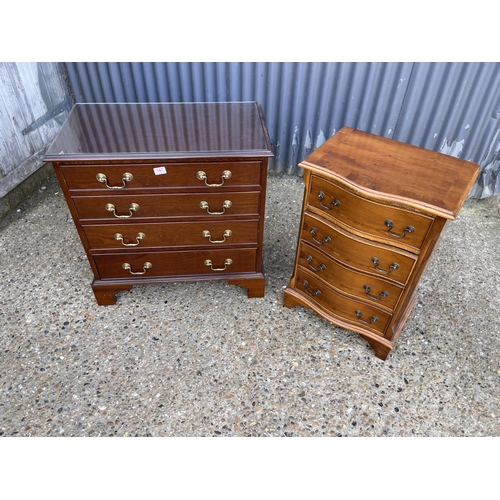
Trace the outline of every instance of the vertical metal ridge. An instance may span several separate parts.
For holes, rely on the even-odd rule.
[[[483,171],[473,192],[476,198],[498,193],[500,162],[498,157],[500,128],[500,63],[466,62],[418,63],[406,62],[223,62],[73,63],[65,63],[75,102],[185,102],[257,100],[262,106],[275,155],[270,164],[271,172],[301,175],[299,162],[344,125],[480,163]]]

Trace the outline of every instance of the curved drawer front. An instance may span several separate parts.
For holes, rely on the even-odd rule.
[[[333,224],[326,224],[306,213],[301,233],[301,239],[308,242],[314,247],[325,252],[344,264],[362,271],[365,271],[374,275],[392,280],[404,285],[407,281],[416,261],[417,257],[412,254],[369,242],[353,236]]]
[[[391,318],[391,314],[374,307],[347,297],[341,294],[336,292],[310,274],[304,271],[299,269],[296,286],[296,289],[309,300],[317,304],[328,313],[332,315],[359,327],[367,329],[382,336]]]
[[[311,186],[308,197],[308,203],[312,210],[332,219],[337,220],[346,225],[367,234],[386,241],[393,245],[413,248],[419,250],[433,222],[433,218],[407,210],[381,204],[358,196],[346,190],[335,184],[312,175]]]
[[[258,220],[252,220],[244,221],[240,220],[220,221],[208,220],[204,222],[141,223],[86,225],[82,226],[88,239],[91,249],[128,249],[132,251],[147,247],[199,246],[204,245],[215,246],[241,244],[257,244],[258,234]]]
[[[115,253],[97,254],[93,256],[99,271],[101,279],[129,279],[135,277],[145,278],[163,276],[182,276],[205,275],[217,276],[237,273],[252,272],[256,270],[256,249],[237,249],[236,248],[200,251],[136,253]]]
[[[243,192],[207,193],[151,195],[119,195],[72,197],[80,219],[105,219],[127,221],[143,218],[156,217],[187,217],[196,216],[201,218],[211,216],[253,215],[258,216],[260,192]]]
[[[396,305],[403,290],[403,287],[385,279],[352,270],[347,268],[329,257],[305,242],[302,242],[299,251],[299,265],[315,275],[316,277],[325,281],[334,288],[376,306],[382,306],[393,310]]]
[[[135,189],[162,188],[205,188],[214,187],[221,188],[250,185],[260,186],[261,180],[261,169],[262,163],[258,161],[240,162],[200,163],[133,164],[89,166],[75,165],[77,166],[62,165],[61,169],[70,190],[80,189],[129,192]]]

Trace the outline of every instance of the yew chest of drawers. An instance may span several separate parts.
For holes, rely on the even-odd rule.
[[[98,305],[116,304],[116,294],[137,284],[159,283],[175,281],[223,280],[245,287],[250,298],[264,296],[265,278],[262,262],[262,250],[268,157],[272,156],[269,138],[260,106],[257,102],[230,102],[232,103],[76,104],[44,158],[53,165],[94,275],[92,286]]]
[[[415,289],[446,222],[455,218],[474,183],[479,171],[477,164],[346,127],[338,132],[299,164],[304,170],[305,193],[293,276],[284,293],[284,306],[291,307],[299,305],[308,307],[332,323],[361,334],[373,348],[377,357],[385,359],[395,344],[416,300]]]

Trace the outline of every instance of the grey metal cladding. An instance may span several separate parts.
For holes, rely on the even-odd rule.
[[[270,167],[273,172],[300,175],[299,162],[344,125],[480,163],[482,173],[469,195],[480,199],[500,192],[500,62],[306,62],[133,62],[78,62],[65,64],[76,102],[185,102],[255,100],[262,104],[275,155]]]

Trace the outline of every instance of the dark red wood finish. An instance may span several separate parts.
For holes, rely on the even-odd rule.
[[[226,103],[87,104],[75,106],[46,155],[45,160],[52,162],[94,274],[92,286],[97,302],[102,305],[115,304],[117,292],[139,284],[177,281],[222,280],[245,287],[249,297],[262,297],[265,290],[265,277],[262,261],[266,183],[268,158],[273,155],[260,104],[254,102]]]

